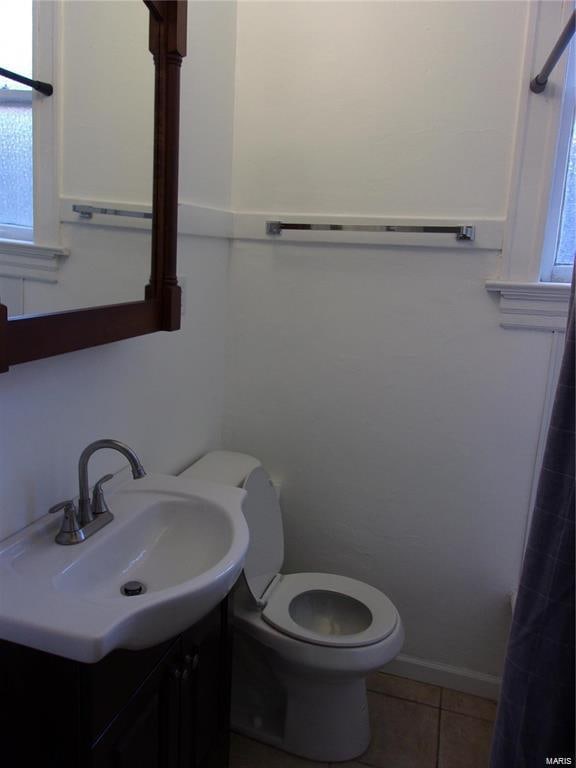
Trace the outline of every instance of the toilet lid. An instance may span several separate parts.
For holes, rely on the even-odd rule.
[[[259,600],[281,568],[284,560],[284,542],[281,512],[277,494],[266,471],[260,466],[250,472],[243,484],[247,494],[242,507],[250,533],[250,542],[244,568],[244,572],[248,586],[254,597]]]
[[[281,632],[307,642],[326,646],[355,647],[377,643],[392,633],[398,624],[398,612],[389,598],[377,589],[357,580],[337,575],[318,573],[299,573],[283,576],[272,592],[262,614],[264,620]]]

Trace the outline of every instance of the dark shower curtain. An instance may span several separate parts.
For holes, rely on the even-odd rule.
[[[548,765],[575,765],[574,744],[574,534],[574,459],[574,402],[575,398],[574,379],[574,280],[573,276],[565,350],[551,420],[527,549],[525,555],[509,641],[492,747],[491,768],[537,768]]]

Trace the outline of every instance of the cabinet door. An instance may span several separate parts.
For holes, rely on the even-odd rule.
[[[81,714],[77,696],[78,682],[76,663],[69,660],[5,641],[0,641],[0,737],[1,741],[0,766],[4,768],[36,767],[41,768],[85,768],[87,759],[79,734]]]
[[[228,615],[228,603],[226,599],[220,606],[182,636],[184,666],[182,679],[180,748],[181,752],[180,768],[225,768],[228,764],[229,726],[229,699],[231,654]]]
[[[181,682],[182,669],[179,648],[176,646],[130,701],[94,746],[92,752],[92,768],[179,768],[178,747]]]
[[[95,664],[77,664],[78,668],[83,731],[81,739],[91,745],[95,744],[117,716],[127,705],[142,685],[163,661],[175,643],[173,639],[154,647],[133,651],[117,649]]]

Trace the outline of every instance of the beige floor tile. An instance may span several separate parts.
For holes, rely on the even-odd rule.
[[[231,737],[230,768],[329,768],[329,764],[305,760],[250,739],[233,733]]]
[[[445,711],[441,711],[439,754],[438,768],[489,768],[490,750],[493,724],[489,721]]]
[[[422,683],[417,681],[380,672],[376,672],[368,676],[367,681],[368,690],[436,707],[440,707],[440,698],[442,689],[438,686]]]
[[[491,721],[495,720],[497,704],[495,701],[479,697],[453,690],[444,688],[442,692],[441,705],[442,709],[448,710],[456,713]]]
[[[368,696],[372,731],[372,738],[370,746],[366,753],[357,758],[357,762],[379,768],[432,768],[436,766],[439,719],[440,710],[421,704],[370,692]]]

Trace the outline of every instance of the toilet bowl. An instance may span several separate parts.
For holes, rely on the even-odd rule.
[[[208,454],[181,474],[245,488],[247,494],[243,506],[250,533],[250,542],[242,578],[234,596],[235,649],[232,700],[232,726],[234,730],[308,759],[323,761],[346,761],[361,755],[368,747],[370,735],[365,676],[393,659],[400,652],[404,638],[402,621],[393,603],[379,590],[360,581],[335,574],[317,573],[281,574],[284,556],[282,517],[277,495],[268,475],[256,458],[243,454],[216,450]]]

